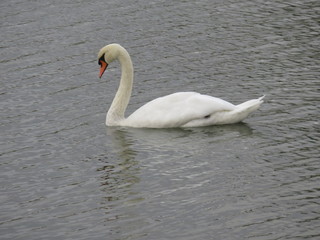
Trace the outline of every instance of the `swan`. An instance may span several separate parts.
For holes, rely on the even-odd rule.
[[[257,99],[247,101],[238,105],[234,105],[224,100],[195,92],[179,92],[157,98],[145,104],[125,119],[125,111],[128,105],[131,96],[133,81],[133,67],[131,59],[125,48],[118,44],[108,44],[100,50],[98,54],[98,62],[100,66],[99,78],[101,78],[110,63],[117,59],[121,66],[121,77],[119,86],[111,105],[107,113],[106,122],[106,126],[121,126],[139,128],[162,128],[185,127],[200,127],[213,125],[230,124],[239,122],[246,118],[249,114],[258,109],[263,101],[264,96]]]

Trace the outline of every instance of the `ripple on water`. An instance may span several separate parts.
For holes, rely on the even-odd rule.
[[[222,1],[209,4],[205,0],[176,2],[139,2],[108,1],[107,5],[102,1],[85,2],[20,1],[0,2],[3,14],[1,29],[1,85],[0,94],[1,124],[1,206],[0,231],[2,239],[236,239],[316,239],[319,235],[319,169],[318,162],[319,149],[318,39],[319,32],[317,1],[282,3],[251,1],[234,2]],[[96,54],[99,48],[110,42],[119,42],[130,51],[135,68],[135,84],[128,113],[155,97],[178,91],[196,91],[216,96],[237,103],[266,94],[265,104],[242,124],[194,129],[146,129],[104,128],[105,114],[117,88],[120,68],[116,63],[109,68],[106,80],[99,80]]]

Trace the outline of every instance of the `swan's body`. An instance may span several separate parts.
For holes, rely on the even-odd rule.
[[[119,87],[115,97],[107,114],[106,121],[106,125],[111,126],[124,126],[142,128],[159,128],[182,127],[198,127],[223,124],[230,124],[239,122],[246,118],[250,113],[258,109],[262,102],[263,97],[256,99],[250,100],[238,105],[234,105],[224,100],[206,95],[202,95],[195,92],[179,92],[155,99],[147,103],[138,109],[127,118],[123,117],[131,96],[133,78],[133,68],[130,56],[124,48],[117,44],[110,44],[101,49],[98,55],[99,63],[101,66],[100,73],[100,77],[102,76],[109,63],[115,60],[120,60],[122,74]]]

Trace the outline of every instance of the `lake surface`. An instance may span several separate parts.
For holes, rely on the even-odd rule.
[[[139,240],[257,239],[261,240],[290,239],[320,239],[320,146],[319,119],[320,107],[319,0],[268,1],[264,0],[134,1],[119,0],[67,1],[4,0],[0,2],[1,14],[1,83],[0,94],[1,124],[1,157],[0,234],[2,240],[78,239]],[[110,128],[105,126],[105,115],[117,89],[120,69],[116,62],[109,66],[102,79],[98,78],[97,52],[102,47],[111,42],[120,43],[130,52],[135,69],[135,83],[128,114],[149,100],[177,91],[195,91],[222,98],[235,104],[265,95],[265,104],[241,124],[190,129],[150,129]]]

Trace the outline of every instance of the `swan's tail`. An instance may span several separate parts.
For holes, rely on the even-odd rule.
[[[246,118],[248,115],[258,109],[263,102],[263,98],[265,97],[265,95],[257,99],[253,99],[240,104],[235,107],[237,108],[233,111],[234,119],[237,122],[239,122]]]
[[[263,102],[263,98],[266,96],[263,96],[257,99],[250,100],[235,106],[235,109],[230,111],[223,111],[215,113],[213,117],[214,121],[213,125],[214,124],[218,125],[219,124],[232,124],[240,122],[246,118],[249,114],[258,109]]]
[[[236,111],[242,112],[243,111],[249,112],[250,113],[258,109],[263,102],[263,98],[265,97],[265,95],[257,99],[253,99],[240,104],[236,106]]]

